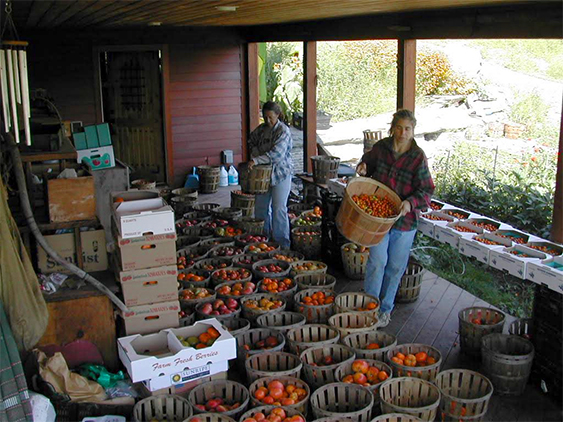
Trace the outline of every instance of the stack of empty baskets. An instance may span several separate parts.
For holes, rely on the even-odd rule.
[[[337,178],[340,162],[340,158],[331,156],[314,156],[311,157],[313,172],[313,178],[316,183],[325,184],[327,183],[329,179]]]

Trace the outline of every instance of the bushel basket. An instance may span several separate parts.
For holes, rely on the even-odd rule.
[[[439,389],[433,383],[417,378],[405,377],[393,378],[383,382],[379,389],[382,413],[399,413],[412,415],[426,421],[434,421],[440,402],[441,395]]]
[[[410,343],[397,345],[387,352],[387,361],[392,368],[396,377],[413,377],[423,379],[433,383],[440,369],[442,363],[442,359],[440,351],[432,346],[422,344]],[[409,366],[395,362],[391,359],[399,352],[406,356],[409,354],[415,355],[418,353],[426,353],[427,357],[435,360],[435,363],[428,364],[424,366]]]
[[[237,208],[242,211],[242,216],[249,217],[253,216],[254,212],[255,204],[255,196],[251,194],[246,194],[239,191],[231,191],[231,207]]]
[[[307,323],[327,323],[330,316],[332,316],[334,312],[334,302],[321,305],[314,305],[311,303],[304,303],[303,300],[307,297],[314,297],[315,294],[319,292],[324,293],[327,298],[335,295],[334,291],[326,289],[306,289],[297,292],[294,297],[294,310],[306,316]]]
[[[347,346],[353,348],[358,359],[371,359],[385,362],[387,350],[388,351],[397,345],[397,340],[396,336],[379,330],[375,331],[360,332],[347,335],[342,339],[342,343]],[[379,348],[367,349],[367,345],[374,344],[378,344]]]
[[[185,420],[184,422],[239,422],[232,418],[221,413],[200,413]]]
[[[325,156],[319,155],[311,157],[312,166],[313,172],[313,178],[316,183],[324,184],[328,183],[328,180],[338,177],[338,171],[340,162],[340,158],[331,156]]]
[[[347,243],[341,246],[341,255],[345,274],[349,279],[358,280],[364,279],[366,271],[368,258],[369,258],[369,249],[363,252],[359,252],[351,248],[352,243]]]
[[[286,335],[290,352],[299,355],[308,348],[338,343],[340,339],[340,334],[336,329],[327,325],[319,324],[306,324],[302,326],[288,331]]]
[[[492,308],[478,307],[471,307],[461,310],[458,315],[459,325],[460,344],[462,352],[475,356],[480,356],[481,350],[481,342],[483,337],[489,334],[496,333],[502,333],[505,320],[505,314]]]
[[[285,334],[292,329],[305,325],[306,321],[305,316],[299,313],[282,311],[281,312],[266,314],[259,316],[256,321],[257,325],[262,328],[268,328],[277,330]]]
[[[158,395],[145,398],[137,403],[133,410],[134,421],[143,422],[155,420],[180,421],[183,421],[192,415],[192,410],[188,400],[176,395]]]
[[[342,338],[352,333],[367,332],[376,330],[379,322],[376,316],[361,312],[345,312],[332,315],[328,320],[329,325],[339,330],[340,334]]]
[[[361,292],[348,292],[339,294],[334,300],[335,308],[335,313],[352,312],[357,312],[366,313],[375,317],[378,315],[380,304],[380,300],[376,297],[367,293]]]
[[[217,398],[222,398],[228,404],[240,403],[238,408],[221,412],[221,414],[229,416],[236,419],[245,411],[249,403],[250,398],[249,391],[245,386],[237,382],[226,380],[214,380],[216,381],[206,382],[193,388],[188,395],[188,400],[192,407],[195,414],[200,413],[206,413],[199,410],[196,405],[201,404],[205,405],[210,399]]]
[[[292,249],[303,254],[308,259],[315,259],[321,257],[322,248],[321,227],[297,227],[292,229],[291,231]]]
[[[239,164],[239,180],[241,188],[244,193],[255,194],[263,194],[268,192],[271,182],[272,170],[272,166],[268,165],[254,165],[250,171],[247,164]]]
[[[422,277],[424,272],[424,268],[419,263],[413,259],[410,259],[406,270],[401,279],[395,300],[398,303],[410,303],[416,301],[419,297],[422,284]]]
[[[217,192],[218,191],[220,175],[220,167],[216,166],[197,166],[197,172],[199,176],[199,183],[200,181],[199,189],[200,193],[204,193],[208,194]]]
[[[283,351],[285,344],[285,338],[283,334],[275,330],[269,329],[258,328],[254,329],[251,329],[235,336],[237,344],[237,361],[243,366],[246,359],[251,356],[261,353],[277,351]],[[275,337],[279,341],[277,345],[268,349],[256,349],[246,350],[245,345],[250,347],[254,345],[259,341],[264,340],[264,341],[269,337]]]
[[[348,375],[353,375],[354,373],[352,367],[354,360],[350,360],[339,365],[334,373],[335,382],[343,382],[343,378]],[[392,378],[393,374],[392,368],[384,362],[369,359],[365,359],[365,362],[371,367],[375,367],[380,371],[384,371],[388,374],[388,379]],[[375,407],[377,408],[380,402],[379,391],[380,384],[385,380],[381,381],[377,380],[378,381],[366,387],[369,390],[373,393],[375,401]]]
[[[378,244],[392,227],[399,217],[399,209],[402,201],[392,190],[383,184],[372,179],[363,177],[356,177],[349,181],[345,192],[345,196],[339,209],[336,219],[336,225],[341,234],[350,241],[360,245],[370,247]],[[371,216],[365,212],[353,201],[352,196],[362,194],[375,195],[380,198],[388,198],[394,205],[397,212],[397,216],[390,218],[383,218]]]
[[[355,353],[351,348],[338,344],[330,344],[322,346],[312,347],[305,350],[300,354],[300,358],[303,363],[303,378],[315,389],[328,383],[339,382],[335,377],[335,371],[340,365],[351,362],[355,359]],[[329,358],[332,362],[328,364],[321,364],[325,358]]]
[[[277,352],[268,352],[254,354],[246,359],[245,366],[248,382],[251,383],[260,378],[269,377],[291,376],[290,377],[300,378],[303,364],[299,358],[293,354],[279,351]]]
[[[280,406],[286,409],[293,409],[303,414],[307,414],[307,406],[310,396],[310,388],[305,382],[295,377],[287,376],[274,376],[272,377],[259,378],[250,385],[249,390],[251,397],[251,405],[254,407],[264,405],[264,403],[255,398],[254,394],[259,387],[267,387],[270,382],[275,381],[279,381],[286,387],[292,385],[305,390],[307,394],[305,398],[294,404]]]
[[[348,418],[358,422],[367,422],[371,420],[371,415],[374,402],[374,398],[371,392],[367,389],[359,385],[340,383],[331,383],[318,388],[311,396],[311,405],[315,418],[328,417],[338,417],[344,419]]]

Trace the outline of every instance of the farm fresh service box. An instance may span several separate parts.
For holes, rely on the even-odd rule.
[[[125,366],[133,382],[144,381],[163,376],[176,374],[206,365],[230,360],[236,358],[236,339],[214,318],[196,322],[194,325],[180,328],[166,329],[154,334],[129,336],[118,339],[118,350],[121,361]],[[178,337],[185,339],[192,337],[197,337],[206,332],[210,327],[214,328],[219,334],[214,343],[207,347],[198,349],[186,346],[180,341]]]
[[[137,306],[152,303],[165,302],[174,301],[178,296],[178,284],[177,277],[178,273],[176,265],[129,271],[125,271],[119,272],[119,281],[123,292],[124,302],[126,306]]]
[[[175,232],[174,210],[161,198],[152,198],[139,200],[114,203],[113,216],[116,222],[116,226],[120,236],[124,239],[138,237],[150,234],[154,235],[161,234],[171,234]]]

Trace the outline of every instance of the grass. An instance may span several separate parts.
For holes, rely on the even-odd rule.
[[[417,236],[414,246],[415,250],[413,254],[425,268],[432,272],[507,313],[519,318],[527,318],[531,316],[534,296],[534,284],[526,280],[522,280],[491,268],[471,258],[464,256],[450,246],[424,236]]]

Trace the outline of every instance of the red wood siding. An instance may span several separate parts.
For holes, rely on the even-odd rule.
[[[207,46],[197,45],[172,45],[170,49],[170,114],[172,118],[172,127],[174,167],[174,185],[183,183],[186,173],[191,172],[193,166],[207,164],[215,165],[220,163],[220,151],[227,149],[233,150],[235,163],[242,161],[242,107],[241,92],[242,82],[240,49],[238,45]]]

